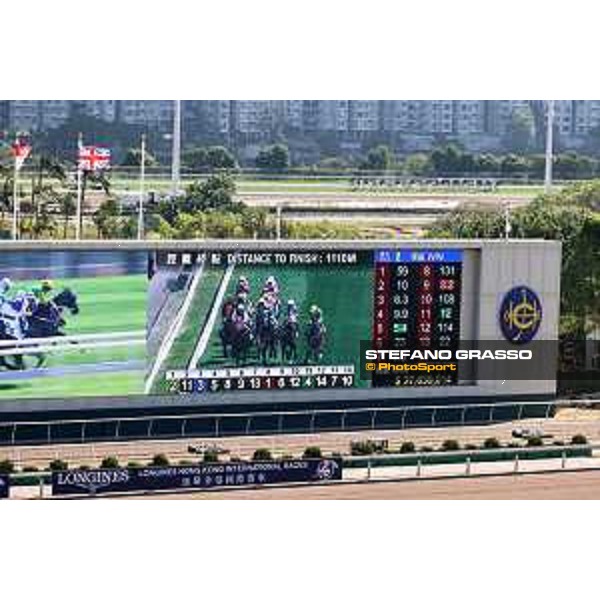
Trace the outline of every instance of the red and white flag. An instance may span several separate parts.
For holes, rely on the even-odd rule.
[[[15,160],[15,166],[17,171],[21,169],[24,163],[29,156],[32,150],[32,146],[23,140],[19,139],[12,144],[12,153]]]
[[[96,171],[109,169],[111,165],[111,152],[108,148],[97,146],[79,146],[78,155],[78,169],[82,171]]]

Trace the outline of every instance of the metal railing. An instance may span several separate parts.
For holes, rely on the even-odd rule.
[[[305,486],[324,485],[333,486],[347,484],[386,482],[407,482],[426,479],[436,480],[506,475],[600,471],[600,460],[597,455],[600,445],[596,444],[571,445],[557,446],[486,449],[433,452],[419,452],[408,454],[385,455],[386,460],[400,459],[404,464],[377,465],[377,461],[382,456],[375,455],[364,457],[344,457],[344,475],[342,481],[322,482],[309,482],[260,486],[264,489],[290,486]],[[51,497],[50,471],[24,472],[10,475],[14,489],[23,485],[21,493],[13,492],[14,497],[41,499]],[[225,489],[216,487],[211,489],[179,489],[142,492],[137,493],[180,493],[185,494],[203,492],[208,493]],[[116,492],[108,495],[130,495]],[[360,466],[352,465],[358,461],[363,461]]]
[[[399,481],[409,479],[428,477],[440,478],[491,475],[501,475],[511,473],[532,473],[553,472],[565,470],[600,470],[600,462],[597,456],[600,444],[566,444],[559,446],[527,447],[510,448],[505,446],[500,448],[435,452],[417,452],[410,454],[356,456],[344,457],[344,467],[348,470],[344,479],[348,481]]]
[[[572,405],[571,401],[547,401],[422,405],[398,407],[332,408],[303,410],[204,413],[151,415],[78,419],[43,420],[33,421],[23,420],[0,423],[0,446],[31,444],[76,443],[154,439],[171,439],[195,437],[217,438],[221,437],[307,433],[343,432],[366,430],[400,430],[421,427],[440,427],[478,425],[527,419],[548,419],[556,408]]]

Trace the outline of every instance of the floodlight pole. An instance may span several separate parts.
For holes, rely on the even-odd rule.
[[[512,229],[510,209],[510,204],[506,199],[503,203],[504,221],[504,228],[505,240],[509,240]]]
[[[172,148],[172,191],[173,195],[177,195],[179,191],[180,185],[181,149],[181,107],[182,100],[174,100],[174,107],[173,131]]]
[[[282,209],[281,205],[277,205],[276,210],[276,237],[277,241],[281,241],[282,227]]]
[[[78,137],[77,160],[77,189],[76,212],[76,240],[80,240],[82,232],[82,195],[83,191],[82,172],[79,153],[83,145],[83,136],[80,132]]]
[[[12,240],[17,240],[19,236],[19,228],[18,224],[19,220],[19,210],[18,187],[18,174],[17,157],[15,154],[14,159],[13,189],[13,212],[12,235]],[[18,142],[18,137],[16,134],[15,139],[15,146]]]
[[[552,187],[553,151],[553,141],[554,119],[555,114],[554,111],[554,100],[547,100],[547,121],[546,138],[545,161],[545,171],[544,190],[546,193],[550,193]]]
[[[145,171],[146,149],[146,137],[143,133],[141,138],[140,159],[140,187],[139,194],[138,217],[137,238],[141,241],[144,237],[144,207],[145,185]]]

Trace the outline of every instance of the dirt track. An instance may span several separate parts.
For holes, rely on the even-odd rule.
[[[248,205],[253,206],[273,207],[278,206],[313,208],[337,206],[341,208],[351,206],[357,206],[363,209],[380,207],[384,205],[409,207],[413,204],[429,203],[443,208],[445,204],[452,205],[482,205],[493,206],[500,205],[502,201],[510,201],[512,206],[520,206],[529,203],[532,198],[524,195],[506,195],[462,193],[446,194],[436,193],[392,194],[366,194],[342,192],[306,193],[280,192],[272,193],[238,193],[238,199]]]
[[[146,496],[145,499],[265,500],[391,500],[412,499],[445,500],[449,499],[462,500],[518,500],[573,500],[600,499],[600,471],[590,472],[516,475],[463,479],[376,483],[253,490],[243,490],[226,492]]]

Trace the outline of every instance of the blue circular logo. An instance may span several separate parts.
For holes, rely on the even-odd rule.
[[[536,293],[528,287],[521,285],[513,288],[505,294],[501,304],[499,315],[500,326],[505,339],[515,344],[524,344],[533,340],[539,329],[542,319],[542,304]]]

